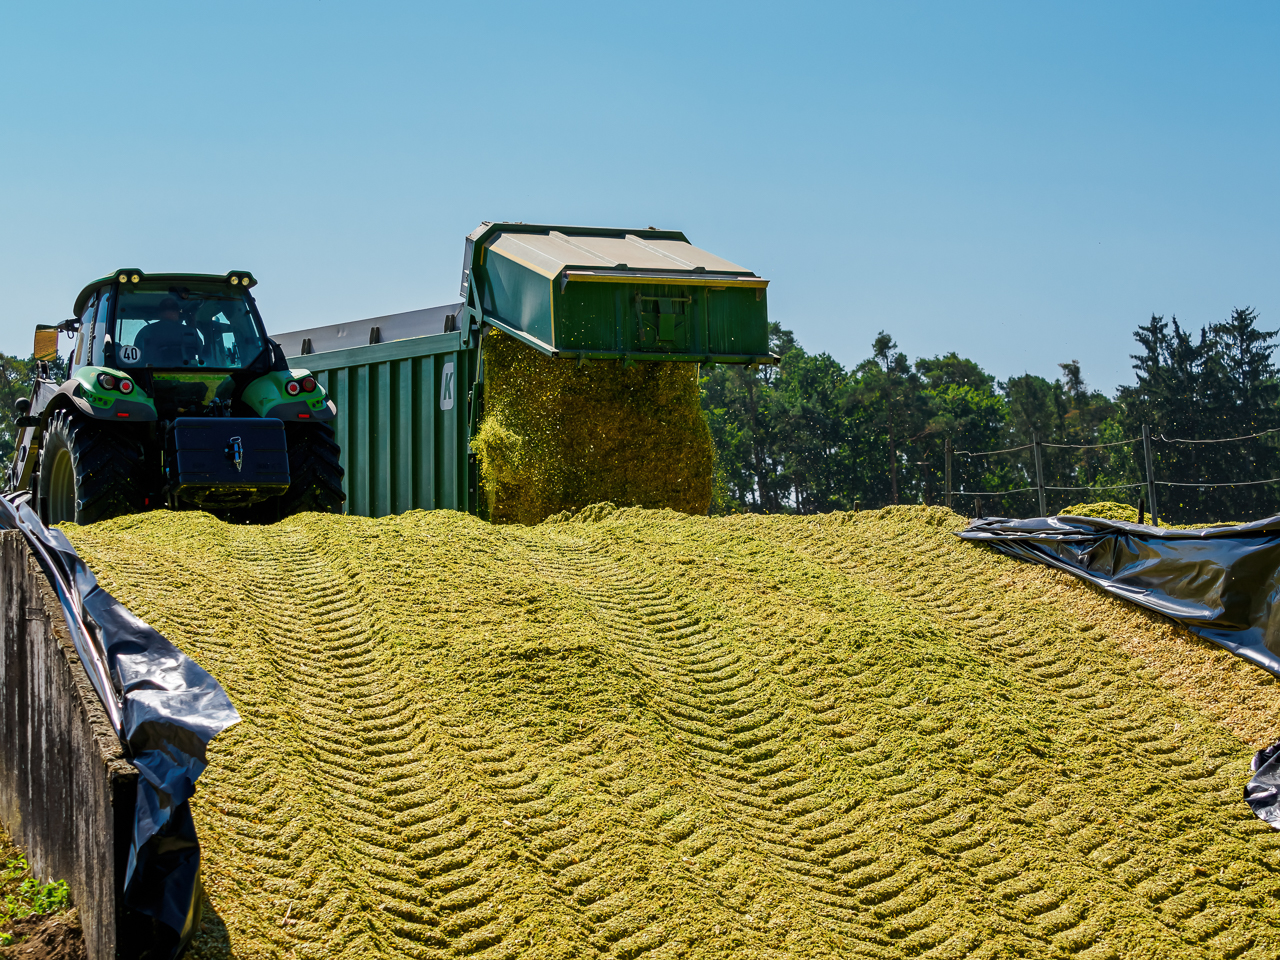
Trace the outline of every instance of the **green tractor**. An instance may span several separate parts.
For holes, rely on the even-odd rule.
[[[225,275],[151,274],[128,268],[86,286],[75,300],[74,317],[55,326],[37,326],[35,354],[40,364],[31,399],[18,400],[18,443],[8,477],[8,491],[27,495],[44,523],[87,523],[159,507],[205,509],[229,521],[265,523],[302,511],[343,512],[343,471],[331,422],[338,411],[309,371],[290,369],[280,346],[268,338],[250,289],[257,283],[247,271],[232,271]],[[60,332],[76,338],[67,379],[60,383],[50,377]]]

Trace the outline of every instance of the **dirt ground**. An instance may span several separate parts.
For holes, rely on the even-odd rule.
[[[0,947],[0,958],[11,958],[23,960],[83,960],[86,956],[84,940],[74,912],[51,915],[34,915],[5,924],[5,931],[11,934],[17,942],[7,947]]]
[[[8,946],[0,946],[0,958],[22,958],[26,960],[84,960],[85,948],[75,909],[63,911],[53,915],[34,915],[10,921],[5,914],[10,904],[21,901],[20,883],[30,875],[20,867],[13,870],[5,869],[0,875],[0,934],[8,934],[15,942]],[[12,864],[22,856],[22,851],[14,845],[8,834],[0,826],[0,865]]]
[[[194,803],[211,904],[200,958],[441,957],[1258,957],[1280,956],[1280,839],[1240,802],[1252,752],[1280,732],[1280,693],[1272,679],[1178,629],[1049,569],[1017,562],[953,537],[965,521],[941,509],[903,508],[819,517],[694,518],[664,511],[594,507],[568,522],[496,527],[450,511],[381,518],[303,516],[266,528],[228,526],[204,515],[155,513],[67,531],[107,588],[216,674],[245,718],[215,742]]]

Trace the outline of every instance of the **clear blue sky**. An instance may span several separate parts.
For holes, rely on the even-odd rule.
[[[1088,383],[1107,392],[1130,379],[1131,332],[1154,311],[1200,326],[1247,304],[1280,327],[1280,7],[1273,3],[608,4],[304,2],[0,3],[0,274],[8,280],[0,309],[0,351],[28,354],[33,323],[62,320],[82,285],[125,264],[147,270],[254,271],[268,328],[282,330],[440,304],[456,296],[464,235],[483,219],[683,229],[693,242],[769,277],[771,317],[794,329],[803,345],[852,365],[867,356],[876,331],[887,329],[912,358],[956,349],[1001,378],[1027,371],[1053,378],[1059,361],[1080,359]]]

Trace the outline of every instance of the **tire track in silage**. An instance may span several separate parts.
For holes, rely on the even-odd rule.
[[[929,900],[931,885],[923,867],[912,868],[901,859],[860,856],[860,842],[839,798],[829,795],[807,772],[807,748],[817,739],[806,720],[798,719],[772,697],[758,665],[730,644],[654,578],[635,573],[590,546],[564,538],[541,568],[544,576],[566,586],[590,604],[608,635],[655,685],[647,704],[677,736],[704,791],[712,796],[720,814],[743,828],[756,852],[785,877],[817,921],[845,938],[847,950],[880,954],[885,947],[895,954],[904,941],[894,942],[875,921],[892,916],[923,949],[948,939],[949,931],[928,932],[932,920],[914,923],[910,915]],[[699,831],[695,828],[681,842],[686,851],[699,853]],[[708,851],[711,857],[733,855],[728,851]]]
[[[1076,692],[1088,684],[1090,668],[1076,657],[1050,650],[1036,639],[1025,637],[1001,615],[977,616],[960,601],[939,571],[930,561],[947,559],[942,545],[919,542],[918,535],[899,534],[909,542],[894,545],[912,560],[909,576],[871,560],[882,561],[887,550],[861,551],[856,562],[850,553],[830,543],[811,549],[822,536],[810,530],[807,537],[794,538],[799,552],[884,585],[907,600],[972,630],[976,620],[981,643],[1004,660],[1018,666],[1021,677],[1051,689],[1061,702],[1085,709],[1096,691],[1086,688],[1083,697]],[[1017,910],[1036,931],[1070,954],[1088,949],[1112,928],[1112,918],[1088,908],[1083,889],[1044,872],[1028,872],[1022,855],[1010,849],[987,864],[979,876],[991,888],[997,900],[1017,905]],[[1045,823],[1065,859],[1074,858],[1099,880],[1129,860],[1130,851],[1115,856],[1105,865],[1087,855],[1105,844],[1080,810],[1064,809],[1020,787],[1000,803],[1011,823],[1023,816]],[[1125,888],[1136,886],[1149,874],[1115,874]],[[1119,724],[1120,735],[1139,728],[1137,723]],[[992,641],[1007,637],[1010,641],[993,648]]]
[[[482,956],[501,947],[509,925],[494,907],[486,855],[478,843],[478,828],[457,812],[455,804],[431,789],[430,769],[424,761],[425,721],[399,675],[380,660],[372,628],[349,593],[345,579],[294,535],[259,531],[240,553],[241,568],[252,572],[252,602],[270,646],[284,700],[304,746],[306,766],[325,809],[312,811],[314,824],[326,835],[329,856],[313,885],[326,891],[325,901],[300,912],[299,939],[323,940],[329,956],[363,956],[385,951],[405,957]],[[272,548],[263,550],[264,535]]]
[[[957,569],[977,555],[945,530],[922,522],[862,529],[862,524],[838,525],[831,518],[803,524],[803,534],[785,538],[790,549],[858,579],[871,581],[944,619],[975,640],[996,659],[1017,668],[1019,676],[1046,691],[1062,709],[1088,719],[1089,724],[1129,747],[1130,756],[1165,780],[1168,789],[1186,795],[1185,809],[1212,811],[1208,821],[1162,810],[1146,801],[1132,813],[1164,831],[1185,857],[1213,862],[1214,834],[1226,826],[1218,812],[1219,798],[1234,790],[1221,774],[1226,756],[1193,756],[1178,739],[1155,730],[1166,722],[1153,698],[1138,706],[1116,688],[1121,679],[1105,672],[1089,655],[1090,644],[1069,645],[1047,642],[1040,629],[1011,620],[996,587],[982,587],[997,601],[977,610],[956,585]],[[1255,943],[1250,913],[1234,892],[1213,884],[1209,877],[1167,877],[1160,855],[1144,849],[1147,845],[1112,837],[1092,822],[1088,811],[1068,808],[1028,794],[1024,814],[1049,826],[1061,856],[1128,891],[1169,935],[1190,938],[1228,956],[1263,955],[1267,949]],[[1009,855],[988,866],[997,896],[1018,895],[1033,920],[1058,947],[1072,953],[1088,949],[1113,920],[1085,908],[1067,912],[1063,923],[1044,924],[1071,901],[1080,902],[1084,891],[1057,878],[1026,876]],[[1036,911],[1034,898],[1055,887],[1058,906],[1047,913]],[[912,558],[909,571],[882,562],[891,551]],[[984,570],[970,570],[964,587],[978,586],[991,574]],[[1022,799],[1017,792],[1006,797],[1006,802]],[[1271,868],[1257,863],[1265,877]]]
[[[597,780],[609,784],[608,768],[594,736],[572,741],[537,763],[523,760],[514,747],[486,729],[476,718],[442,717],[438,719],[456,747],[475,765],[490,792],[516,822],[507,824],[536,863],[547,889],[557,896],[575,922],[576,954],[582,957],[615,957],[634,960],[668,943],[667,923],[651,923],[645,903],[636,899],[625,880],[612,874],[611,866],[626,861],[616,823],[607,828],[582,823],[575,812],[565,808],[564,799],[548,782],[568,769],[585,767],[595,771]]]
[[[1087,898],[1060,878],[1031,866],[1028,859],[1017,855],[992,856],[990,846],[999,836],[998,824],[1017,812],[1002,800],[985,796],[971,784],[958,787],[933,780],[920,781],[906,773],[900,751],[847,716],[836,693],[839,674],[823,657],[784,648],[777,661],[791,671],[788,679],[818,713],[829,735],[845,744],[845,753],[877,787],[886,824],[900,818],[946,856],[967,862],[995,903],[994,913],[1009,922],[1003,933],[1027,944],[1053,945],[1069,954],[1092,948],[1107,931],[1107,922],[1088,906]],[[949,733],[949,725],[938,723],[937,715],[897,709],[898,722],[938,743]],[[903,679],[896,675],[872,681],[859,674],[849,678],[869,696],[892,701],[898,699]],[[805,557],[793,530],[783,537],[768,537],[768,542]],[[972,880],[960,873],[950,873],[949,881],[974,896]],[[902,594],[914,600],[924,593],[916,585]]]
[[[468,764],[466,792],[470,798],[483,797],[485,825],[508,840],[507,861],[493,876],[514,880],[509,896],[524,897],[522,912],[528,921],[489,952],[514,955],[536,943],[553,942],[581,957],[637,958],[667,943],[665,924],[650,925],[632,909],[625,868],[632,860],[627,847],[635,842],[625,803],[602,822],[600,806],[583,810],[582,795],[572,784],[584,776],[618,796],[605,754],[607,737],[593,727],[585,736],[546,740],[542,732],[520,724],[506,725],[487,708],[487,700],[447,695],[435,700],[427,725],[438,740]],[[396,617],[401,604],[412,603],[423,585],[415,567],[409,576],[392,561],[375,575],[388,594],[372,591],[373,603],[382,607],[380,617]],[[429,635],[442,627],[428,616],[397,627],[413,634]],[[458,899],[479,893],[480,885],[458,892]],[[357,580],[377,566],[358,564]],[[341,550],[335,562],[351,563]]]
[[[309,879],[318,861],[328,860],[325,843],[303,827],[306,810],[315,795],[297,789],[293,773],[299,765],[291,750],[282,751],[272,723],[241,723],[219,737],[212,748],[210,769],[204,774],[192,803],[205,847],[204,874],[212,896],[218,898],[230,884],[267,906],[260,912],[239,916],[236,921],[261,942],[283,949],[316,941],[318,935],[312,926],[284,930],[278,920],[294,905],[304,903],[315,894]],[[233,671],[238,678],[253,678],[262,666],[256,647],[258,639],[234,579],[211,581],[200,561],[173,550],[157,550],[150,544],[133,542],[112,565],[110,576],[138,599],[133,608],[140,617],[200,648],[204,665],[222,677]],[[276,701],[252,683],[232,684],[241,714],[250,717],[271,713]],[[230,618],[236,626],[229,636],[215,625],[219,615]],[[224,873],[222,863],[234,862],[242,869]],[[199,603],[190,602],[198,590]]]

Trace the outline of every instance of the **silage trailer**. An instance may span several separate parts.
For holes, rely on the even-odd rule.
[[[466,238],[459,302],[432,308],[275,334],[292,366],[310,370],[334,401],[339,412],[333,422],[342,457],[348,513],[377,517],[418,509],[477,510],[477,475],[468,442],[483,414],[484,384],[481,343],[488,330],[500,330],[547,356],[580,364],[657,362],[767,364],[778,361],[768,350],[767,279],[692,245],[681,231],[593,228],[511,223],[484,223]]]

